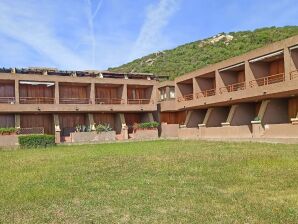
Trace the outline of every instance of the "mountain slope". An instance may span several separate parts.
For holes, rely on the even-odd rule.
[[[227,34],[223,33],[217,35],[213,37],[186,44],[170,50],[166,50],[162,52],[154,53],[115,68],[109,68],[110,71],[127,72],[148,72],[160,75],[169,75],[171,79],[184,74],[203,67],[209,64],[213,64],[226,59],[243,54],[249,51],[266,45],[270,43],[285,39],[298,34],[298,26],[288,26],[284,27],[274,27],[258,29],[251,31],[232,32]]]

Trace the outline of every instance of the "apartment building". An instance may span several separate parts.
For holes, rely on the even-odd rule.
[[[128,126],[128,131],[131,132],[133,124],[145,121],[154,121],[153,114],[157,110],[156,97],[158,81],[156,76],[152,74],[130,73],[116,73],[104,71],[60,71],[56,69],[44,68],[12,69],[6,69],[4,68],[0,70],[0,127],[15,127],[20,129],[22,134],[38,133],[55,134],[57,142],[66,141],[71,132],[74,132],[77,125],[84,125],[89,126],[100,123],[109,123],[116,132],[119,138],[125,138],[121,135],[123,126]]]
[[[265,47],[257,49],[243,55],[226,60],[178,77],[172,82],[167,82],[159,86],[159,95],[166,93],[169,88],[175,89],[175,100],[165,96],[159,98],[160,102],[160,119],[163,124],[164,136],[188,138],[235,138],[239,139],[246,138],[298,138],[298,115],[298,35],[285,40],[271,44]]]

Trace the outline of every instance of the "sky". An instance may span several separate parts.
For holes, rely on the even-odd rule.
[[[110,67],[115,67],[151,53],[173,48],[186,43],[210,37],[221,32],[248,30],[264,27],[292,25],[298,25],[298,7],[297,0],[165,0],[0,0],[0,67],[10,68],[15,67],[21,68],[30,67],[51,67],[63,70],[84,70],[89,69],[104,70]]]

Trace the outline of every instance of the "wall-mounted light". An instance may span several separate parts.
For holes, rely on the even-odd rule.
[[[264,91],[263,94],[266,95],[267,93],[267,91]]]
[[[40,107],[37,107],[37,110],[40,111],[41,110]]]

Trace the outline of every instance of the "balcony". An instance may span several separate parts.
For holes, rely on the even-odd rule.
[[[14,104],[15,102],[15,89],[14,91],[15,86],[14,81],[9,81],[1,80],[0,83],[0,104]]]
[[[91,104],[91,100],[88,98],[60,98],[59,101],[60,104]]]
[[[193,94],[188,94],[181,97],[178,97],[178,102],[186,101],[190,101],[193,100]]]
[[[107,104],[112,105],[123,104],[124,102],[124,100],[120,98],[96,98],[95,101],[96,104]]]
[[[196,93],[196,98],[198,99],[204,97],[208,97],[216,95],[216,89],[208,89],[210,90],[206,90],[201,92]]]
[[[254,80],[250,81],[249,83],[250,87],[263,86],[269,85],[277,83],[284,82],[285,80],[285,74],[283,73],[278,74],[264,77]]]
[[[128,100],[128,104],[148,104],[152,103],[153,104],[154,103],[153,100],[149,99],[128,99],[127,102]]]
[[[55,98],[49,97],[20,97],[20,104],[54,104],[55,100]]]
[[[0,104],[14,104],[15,102],[15,97],[0,97]]]
[[[226,87],[222,87],[219,89],[219,93],[222,94],[229,92],[233,92],[243,90],[247,89],[246,88],[246,83],[244,82],[239,82],[241,83],[237,83],[225,86]]]
[[[54,104],[55,99],[54,96],[54,83],[52,82],[42,82],[24,81],[20,81],[19,84],[20,100],[19,98],[20,104]]]

